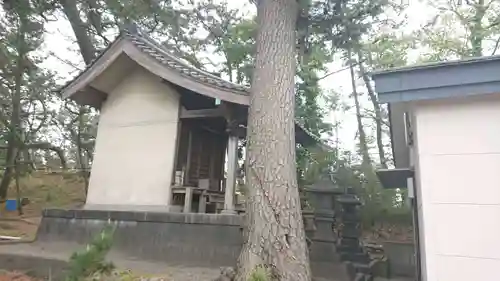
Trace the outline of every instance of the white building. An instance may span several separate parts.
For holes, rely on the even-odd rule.
[[[500,183],[496,181],[496,175],[500,170],[500,57],[486,57],[403,68],[374,73],[373,78],[381,102],[389,103],[393,152],[396,166],[406,178],[409,170],[414,172],[412,184],[415,190],[419,252],[422,281],[468,281],[473,280],[500,281],[500,271],[496,270],[500,265]]]

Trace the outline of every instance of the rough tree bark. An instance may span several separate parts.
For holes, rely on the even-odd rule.
[[[76,0],[61,0],[60,2],[63,11],[71,25],[73,30],[83,58],[86,65],[88,65],[94,58],[96,54],[96,49],[94,45],[91,37],[88,31],[88,25],[81,19]]]
[[[294,80],[296,63],[295,58],[295,30],[298,5],[296,1],[286,0],[257,0],[258,26],[256,62],[252,82],[247,138],[247,153],[246,172],[248,192],[246,215],[245,242],[238,263],[238,281],[246,281],[256,267],[267,266],[272,274],[272,280],[289,281],[295,280],[306,281],[311,280],[308,253],[303,225],[296,173],[294,126]]]

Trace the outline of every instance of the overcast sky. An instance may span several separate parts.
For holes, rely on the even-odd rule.
[[[52,56],[45,62],[45,66],[58,74],[60,79],[66,80],[74,76],[79,71],[74,67],[69,65],[61,61],[60,59],[71,61],[76,66],[83,68],[83,62],[76,51],[77,47],[75,43],[71,27],[67,21],[63,20],[50,23],[46,26],[47,32],[44,48],[46,52],[53,52],[58,58]],[[355,148],[356,122],[354,112],[352,111],[336,116],[333,113],[329,115],[326,121],[334,122],[336,117],[342,121],[342,127],[338,134],[343,148],[351,150]],[[406,12],[408,19],[408,24],[405,28],[410,32],[419,28],[419,26],[428,20],[434,13],[433,9],[420,0],[403,0],[408,4],[408,8]],[[343,93],[343,99],[350,104],[353,104],[347,97],[352,90],[350,82],[350,77],[349,70],[344,70],[331,75],[321,81],[321,86],[326,90],[330,89]],[[249,5],[247,0],[230,0],[229,7],[239,9],[242,13],[249,14],[255,13],[255,8],[251,5]],[[344,68],[341,61],[337,61],[329,65],[329,72],[337,71]],[[208,56],[213,56],[213,54],[205,54]]]

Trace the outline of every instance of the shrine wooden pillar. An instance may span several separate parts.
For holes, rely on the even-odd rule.
[[[235,201],[234,203],[236,184],[236,179],[238,167],[238,136],[231,135],[228,137],[227,154],[227,178],[226,180],[225,191],[224,208],[222,212],[228,214],[235,214]]]

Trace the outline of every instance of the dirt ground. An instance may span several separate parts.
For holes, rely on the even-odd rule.
[[[16,272],[4,272],[0,271],[0,281],[41,281],[40,279],[36,279],[32,277],[30,277],[22,273]]]
[[[375,242],[373,243],[390,241],[393,242],[398,242],[413,243],[413,227],[405,225],[399,225],[384,223],[386,224],[377,224],[370,229],[363,232],[363,240],[367,242]]]
[[[74,173],[57,173],[37,172],[22,178],[20,182],[20,193],[22,198],[27,198],[30,202],[23,207],[23,215],[19,215],[18,211],[5,211],[4,207],[0,208],[0,235],[20,237],[24,240],[31,240],[35,237],[37,228],[41,218],[41,211],[45,208],[51,207],[66,208],[72,208],[81,206],[84,202],[84,184],[82,179]],[[16,199],[15,189],[12,185],[9,191],[9,199]]]

